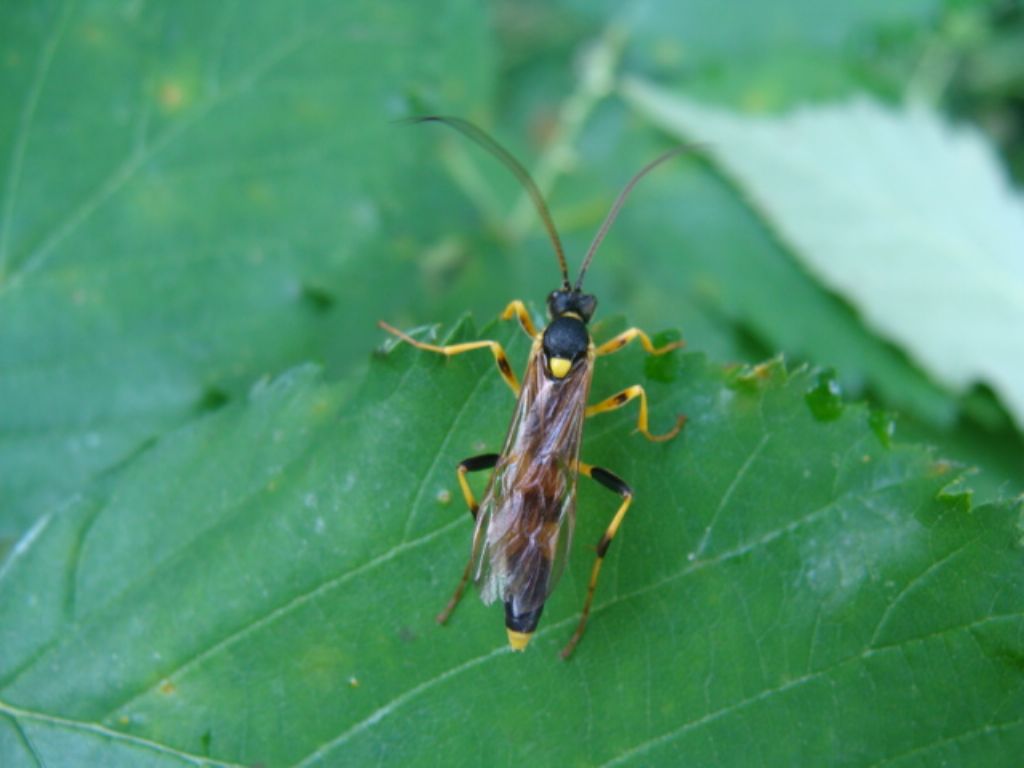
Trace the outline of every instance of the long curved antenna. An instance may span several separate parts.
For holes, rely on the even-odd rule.
[[[618,196],[600,228],[594,238],[584,259],[575,288],[576,292],[581,289],[584,276],[597,249],[603,240],[629,194],[638,181],[649,172],[662,163],[671,158],[686,151],[692,151],[692,147],[688,145],[680,145],[664,153],[636,173]]]
[[[411,122],[419,123],[426,122],[437,122],[445,124],[461,133],[495,156],[515,175],[526,191],[533,202],[549,235],[557,257],[563,278],[563,286],[567,291],[570,285],[565,254],[552,218],[539,189],[524,167],[505,149],[481,129],[469,122],[460,118],[447,116],[429,115],[410,118]]]

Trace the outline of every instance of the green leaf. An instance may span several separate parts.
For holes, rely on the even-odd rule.
[[[3,86],[0,90],[0,467],[0,539],[22,531],[44,509],[139,450],[162,431],[243,393],[253,380],[312,358],[340,371],[369,351],[368,331],[377,315],[415,300],[407,275],[422,242],[437,237],[432,210],[452,197],[436,179],[426,202],[419,195],[423,140],[392,124],[420,102],[462,114],[471,113],[490,88],[492,69],[486,13],[474,4],[453,0],[427,5],[368,0],[340,3],[257,3],[240,6],[194,1],[164,5],[60,2],[5,3],[0,11]]]
[[[67,507],[44,517],[18,545],[0,575],[0,750],[4,765],[33,764],[16,728],[30,736],[36,752],[59,764],[111,732],[149,744],[245,765],[444,764],[749,765],[892,764],[1015,764],[1024,746],[1024,578],[1017,503],[971,507],[969,497],[941,493],[956,474],[921,448],[884,445],[863,408],[826,402],[827,419],[817,420],[806,398],[821,382],[808,371],[785,372],[779,363],[722,373],[697,354],[675,354],[644,376],[646,356],[634,347],[599,362],[592,400],[639,381],[651,396],[653,429],[666,428],[680,410],[691,418],[678,440],[652,445],[633,433],[633,408],[597,417],[586,429],[583,458],[620,473],[636,490],[635,503],[607,557],[588,633],[568,664],[556,655],[576,623],[596,544],[618,498],[582,481],[575,552],[530,648],[522,656],[507,649],[500,610],[468,596],[446,628],[434,623],[468,555],[471,528],[452,470],[459,459],[499,447],[512,399],[484,351],[448,360],[402,345],[372,361],[362,381],[328,385],[310,366],[257,386],[248,398],[172,432]],[[529,341],[508,323],[483,329],[522,363]],[[464,324],[452,339],[479,337]],[[622,326],[604,326],[594,331],[601,340]]]
[[[709,108],[635,80],[627,88],[633,103],[672,132],[705,143],[709,155],[735,180],[770,223],[817,277],[856,306],[869,326],[898,345],[934,377],[959,393],[978,381],[992,386],[1019,426],[1024,425],[1024,293],[1024,202],[1009,186],[985,140],[974,130],[951,128],[935,114],[920,107],[891,112],[864,98],[839,106],[810,108],[777,118],[751,118]]]

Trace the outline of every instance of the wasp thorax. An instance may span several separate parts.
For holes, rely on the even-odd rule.
[[[561,379],[567,375],[575,362],[585,356],[590,343],[589,334],[583,321],[573,315],[563,315],[554,319],[545,329],[542,341],[547,370],[556,378]]]
[[[596,308],[597,300],[593,295],[583,293],[578,290],[561,289],[552,292],[548,298],[548,310],[550,318],[557,318],[567,315],[575,315],[585,323],[589,322]]]

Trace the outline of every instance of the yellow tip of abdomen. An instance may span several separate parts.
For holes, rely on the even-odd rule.
[[[508,628],[507,631],[510,647],[515,651],[524,651],[529,642],[532,637],[532,633],[523,633]]]

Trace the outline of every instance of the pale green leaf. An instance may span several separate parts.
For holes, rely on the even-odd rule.
[[[1009,186],[988,145],[974,129],[952,126],[925,108],[887,109],[865,98],[834,106],[806,108],[781,117],[750,117],[708,107],[640,81],[631,81],[625,89],[632,103],[672,133],[700,142],[814,274],[855,306],[869,326],[898,345],[931,375],[960,393],[977,382],[991,386],[1020,425],[1024,424],[1024,217],[1024,202]]]

